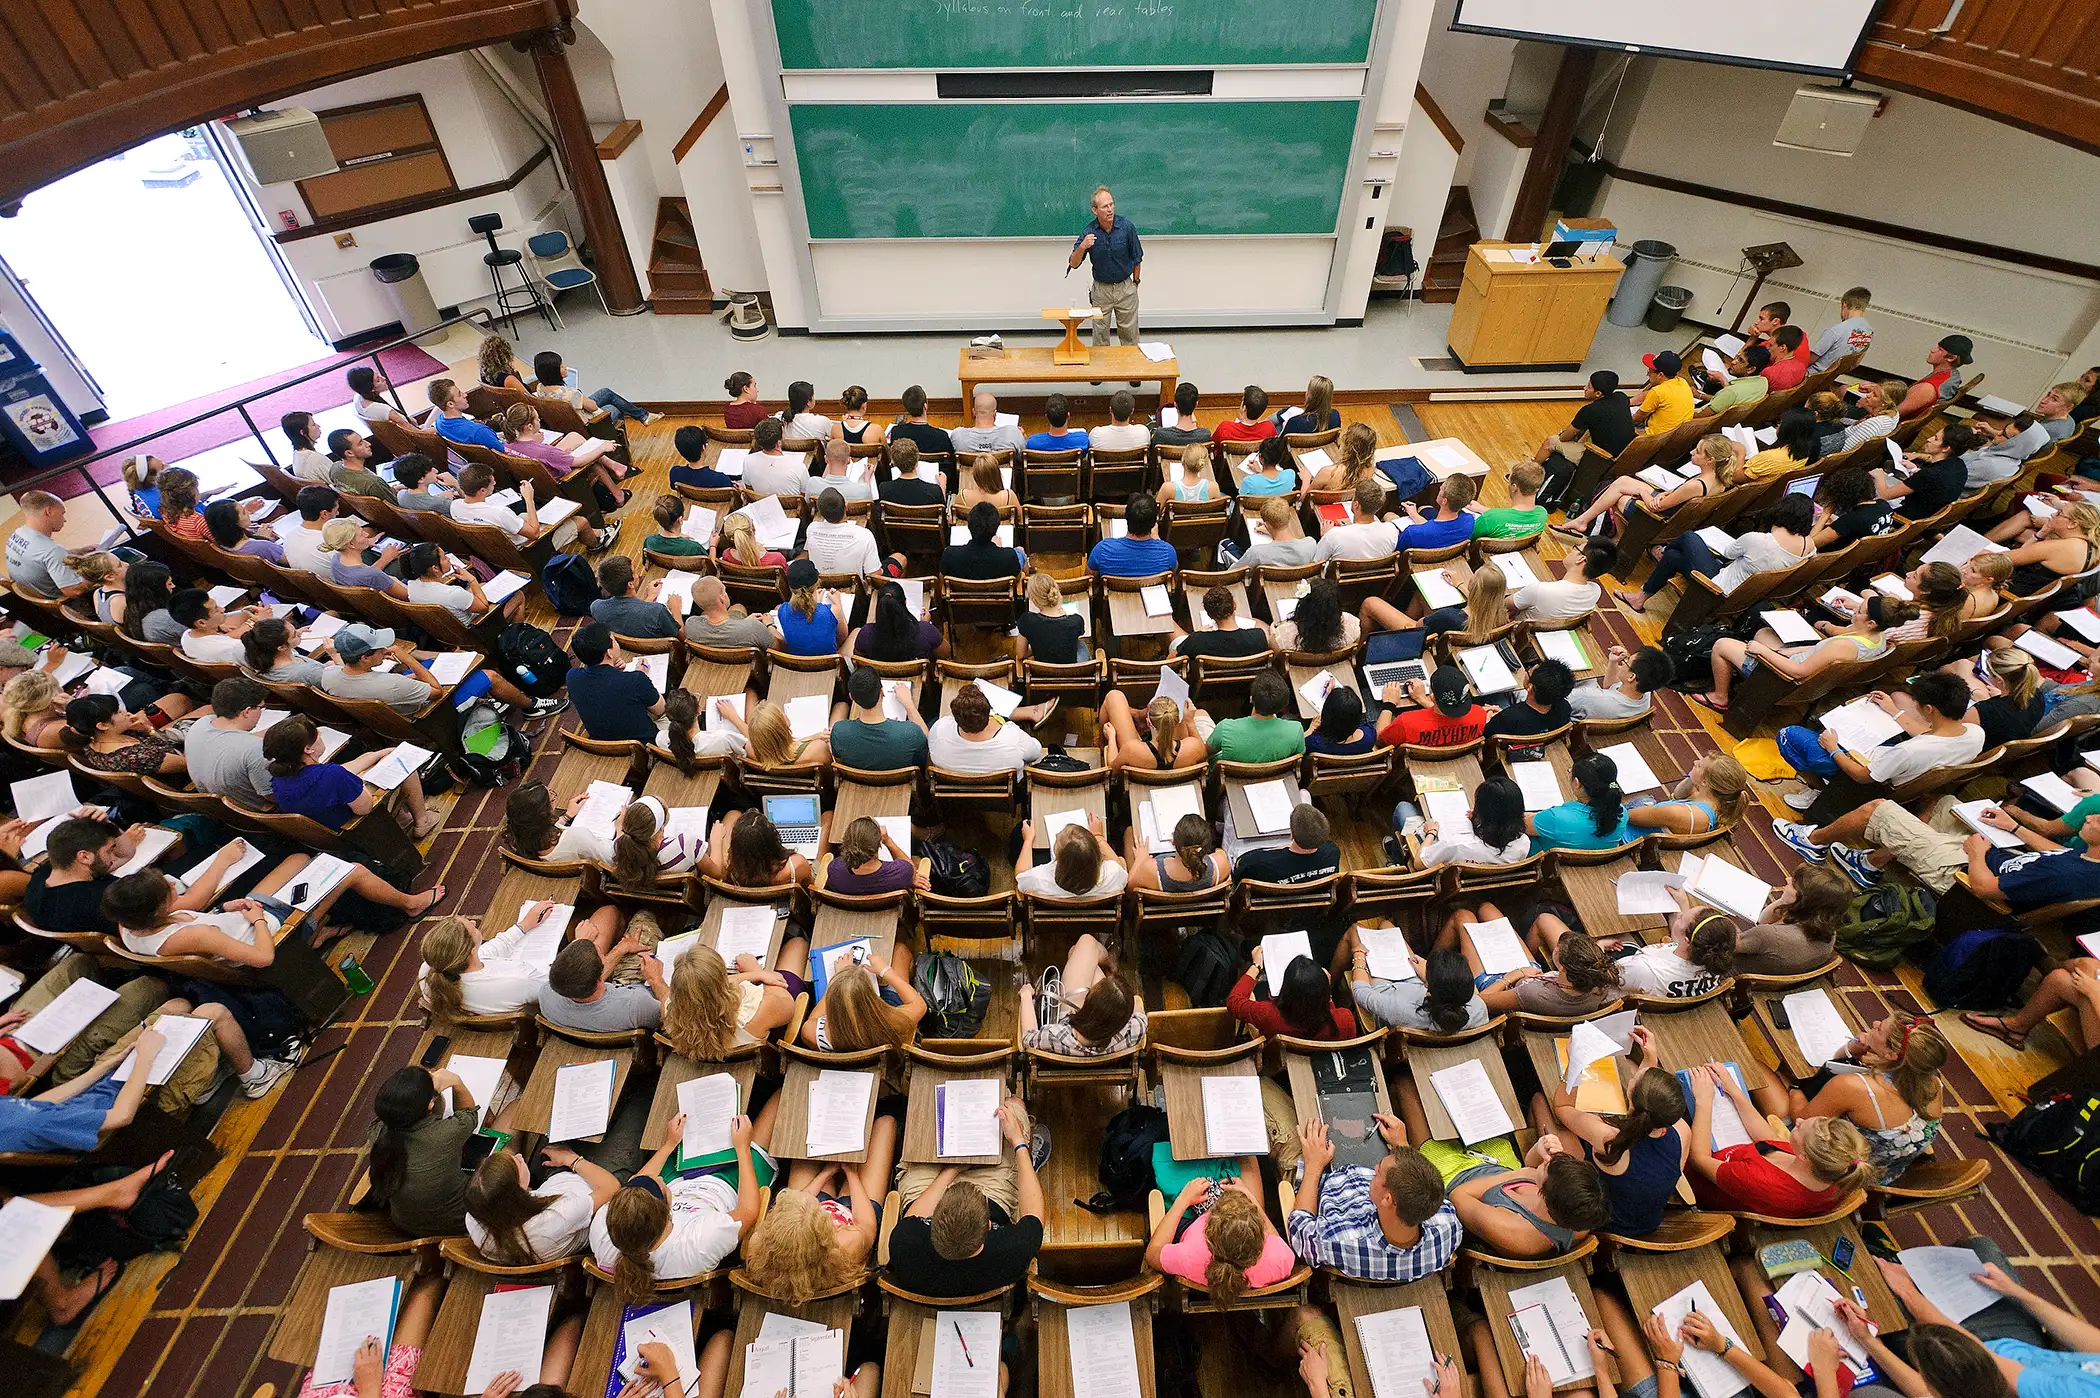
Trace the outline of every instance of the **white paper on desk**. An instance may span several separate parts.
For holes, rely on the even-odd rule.
[[[741,477],[744,473],[746,460],[751,453],[747,448],[725,448],[720,452],[710,468],[721,474],[733,477]]]
[[[862,1151],[866,1144],[867,1112],[875,1080],[873,1073],[822,1069],[809,1086],[805,1138],[807,1155],[816,1157]]]
[[[2089,641],[2100,642],[2100,614],[2096,614],[2089,606],[2083,608],[2057,613],[2060,618]],[[91,689],[94,682],[91,677],[90,684]]]
[[[1324,449],[1312,448],[1299,454],[1299,465],[1309,474],[1325,469],[1333,464],[1332,459]]]
[[[353,1375],[355,1353],[366,1337],[377,1337],[383,1353],[389,1348],[401,1296],[401,1283],[398,1277],[382,1277],[369,1281],[330,1288],[310,1380],[314,1387],[346,1381]]]
[[[1733,544],[1735,537],[1720,528],[1708,526],[1694,532],[1716,553],[1724,555],[1727,548]]]
[[[882,713],[886,719],[902,722],[910,722],[914,701],[909,693],[910,681],[883,681]]]
[[[1498,974],[1535,965],[1532,959],[1509,919],[1505,917],[1482,923],[1464,923],[1463,928],[1480,960],[1483,973]]]
[[[586,800],[573,821],[577,827],[608,838],[612,837],[621,814],[633,799],[632,791],[623,784],[594,780],[587,789]]]
[[[2068,647],[2035,629],[2031,628],[2015,639],[2014,644],[2050,667],[2061,670],[2082,670],[2086,663],[2079,655]]]
[[[768,1311],[762,1319],[761,1327],[756,1339],[758,1343],[770,1344],[824,1335],[828,1328],[820,1323],[806,1320],[778,1311]]]
[[[159,826],[149,827],[140,840],[133,857],[115,871],[115,877],[123,877],[144,869],[181,838],[178,832]]]
[[[1712,1098],[1711,1151],[1717,1153],[1734,1146],[1750,1144],[1751,1138],[1731,1097],[1717,1086]],[[1744,1085],[1741,1073],[1737,1065],[1731,1062],[1721,1065],[1740,1087]],[[1689,1117],[1691,1104],[1687,1102]]]
[[[1543,811],[1562,804],[1564,797],[1558,784],[1557,775],[1551,763],[1546,761],[1511,762],[1508,768],[1523,794],[1525,811]]]
[[[1439,839],[1452,840],[1471,838],[1474,833],[1470,822],[1471,800],[1464,792],[1450,791],[1430,791],[1421,793],[1423,807],[1427,818],[1437,822]]]
[[[644,674],[660,694],[668,690],[668,676],[670,657],[668,653],[656,653],[636,656],[621,668]]]
[[[1154,852],[1165,852],[1172,848],[1171,835],[1175,826],[1184,815],[1203,815],[1199,783],[1178,786],[1153,788],[1139,806],[1141,819],[1148,821],[1151,828],[1147,833],[1148,847]]]
[[[1490,555],[1487,561],[1498,568],[1504,574],[1508,587],[1512,590],[1520,587],[1536,585],[1541,581],[1519,552]]]
[[[695,1322],[689,1298],[623,1321],[622,1329],[625,1356],[619,1368],[622,1377],[631,1380],[638,1367],[642,1345],[651,1342],[662,1343],[670,1349],[680,1375],[698,1371],[694,1342]],[[828,1398],[830,1387],[827,1381],[821,1398]]]
[[[1566,1277],[1556,1276],[1530,1286],[1509,1291],[1513,1331],[1518,1335],[1520,1348],[1527,1354],[1537,1354],[1557,1384],[1595,1375],[1588,1342],[1591,1325]],[[1528,1323],[1519,1328],[1517,1317],[1521,1312]]]
[[[265,856],[263,851],[244,843],[245,852],[221,876],[214,895],[233,885],[245,872],[262,862]],[[205,874],[207,869],[216,855],[216,850],[212,857],[208,857],[181,875],[180,880],[186,889],[193,887]]]
[[[1276,834],[1288,829],[1293,808],[1291,790],[1283,780],[1276,779],[1250,784],[1244,788],[1244,795],[1258,832],[1265,835]]]
[[[68,814],[83,804],[75,789],[70,771],[60,771],[33,778],[13,782],[11,786],[17,818],[32,823]]]
[[[2084,795],[2073,787],[2062,777],[2053,773],[2044,773],[2022,779],[2021,784],[2062,813],[2067,813]]]
[[[1594,1021],[1577,1022],[1572,1028],[1569,1040],[1567,1069],[1564,1078],[1564,1086],[1571,1094],[1592,1064],[1627,1051],[1631,1042],[1631,1032],[1637,1022],[1639,1011],[1622,1011]]]
[[[483,1299],[465,1384],[468,1393],[482,1393],[499,1374],[514,1371],[521,1375],[537,1375],[543,1356],[554,1289],[551,1285],[504,1291],[490,1291]]]
[[[1421,569],[1413,573],[1414,579],[1426,603],[1432,608],[1439,608],[1464,605],[1464,595],[1443,576],[1443,569]]]
[[[458,1076],[475,1105],[477,1129],[485,1123],[490,1105],[507,1068],[507,1062],[503,1057],[449,1055],[442,1067]],[[447,1114],[454,1110],[452,1092],[448,1086],[444,1093],[444,1109]]]
[[[1805,1060],[1812,1065],[1819,1066],[1838,1056],[1854,1036],[1826,991],[1821,988],[1786,994],[1781,1002],[1797,1046]]]
[[[1065,1312],[1068,1355],[1072,1376],[1073,1398],[1140,1398],[1139,1369],[1131,1305],[1126,1301],[1103,1305],[1068,1308]]]
[[[1483,1063],[1476,1058],[1430,1073],[1431,1083],[1463,1142],[1468,1145],[1512,1133],[1516,1127],[1499,1097]]]
[[[1898,600],[1915,601],[1914,595],[1906,583],[1894,574],[1885,574],[1871,579],[1869,585],[1873,589]]]
[[[575,909],[572,904],[557,904],[552,906],[536,926],[525,932],[516,952],[517,958],[539,964],[550,964],[560,948],[561,939],[574,917]],[[521,922],[513,924],[513,929],[522,930],[522,919],[525,909],[520,908]]]
[[[894,581],[903,593],[909,610],[921,620],[925,619],[925,584],[923,579],[915,578],[901,578]]]
[[[1704,859],[1696,876],[1689,878],[1686,884],[1687,893],[1748,922],[1756,922],[1773,892],[1773,886],[1739,868],[1716,855],[1708,855]]]
[[[222,609],[232,609],[234,605],[246,592],[246,587],[238,585],[223,585],[209,589],[208,596],[219,604]]]
[[[685,538],[706,544],[712,539],[716,525],[716,512],[706,506],[694,504],[689,507],[681,526],[681,533]]]
[[[1557,660],[1567,665],[1571,671],[1579,672],[1593,667],[1593,663],[1580,644],[1576,629],[1534,632],[1533,638],[1542,654],[1547,658]]]
[[[1956,1325],[2002,1298],[1973,1278],[1986,1265],[1976,1253],[1965,1247],[1951,1246],[1918,1246],[1901,1250],[1896,1258],[1927,1299]]]
[[[1322,709],[1328,696],[1338,683],[1331,671],[1324,669],[1317,671],[1298,687],[1298,692],[1316,713]]]
[[[699,945],[701,932],[695,931],[664,938],[659,942],[655,954],[661,965],[667,984],[680,959]]]
[[[676,1089],[678,1110],[686,1116],[681,1148],[684,1158],[691,1160],[729,1150],[732,1144],[733,1119],[739,1108],[738,1081],[729,1073],[712,1073],[679,1083]]]
[[[1869,753],[1890,739],[1901,735],[1904,731],[1900,723],[1866,696],[1827,711],[1818,717],[1824,729],[1835,732],[1842,748],[1857,753]]]
[[[1676,489],[1682,482],[1681,478],[1667,468],[1659,465],[1650,465],[1635,473],[1638,478],[1665,492]]]
[[[935,1335],[930,1398],[995,1398],[998,1391],[998,1356],[1001,1340],[1001,1317],[998,1312],[942,1310],[935,1314]]]
[[[12,1033],[15,1039],[40,1054],[58,1054],[118,998],[118,993],[86,978],[74,982]]]
[[[23,989],[26,982],[21,974],[7,967],[0,967],[0,1005],[10,1000]]]
[[[1623,791],[1631,793],[1647,790],[1661,790],[1664,784],[1645,760],[1636,746],[1631,743],[1620,743],[1598,748],[1600,755],[1609,758],[1614,764],[1619,785]]]
[[[1818,598],[1819,603],[1826,608],[1840,615],[1850,616],[1856,613],[1865,605],[1866,599],[1858,594],[1841,587],[1832,587]]]
[[[1425,1380],[1433,1387],[1437,1372],[1435,1355],[1426,1328],[1423,1308],[1412,1306],[1357,1316],[1355,1323],[1366,1370],[1372,1385],[1372,1398],[1418,1398],[1426,1392]]]
[[[291,887],[306,886],[305,896],[295,900],[286,892],[285,900],[302,911],[312,911],[345,878],[349,876],[355,866],[332,854],[323,853],[314,856],[304,868],[290,880]]]
[[[2021,847],[2025,842],[2011,832],[1985,824],[1981,818],[1982,812],[1996,807],[1996,802],[1986,799],[1955,803],[1951,808],[1954,815],[1976,832],[1983,835],[1989,845],[1994,848],[2004,849]]]
[[[1266,934],[1262,939],[1263,975],[1273,995],[1282,984],[1285,973],[1292,962],[1299,957],[1312,958],[1308,932],[1303,931]]]
[[[1163,585],[1150,585],[1141,589],[1141,597],[1146,616],[1165,616],[1172,613],[1171,597]]]
[[[1000,1130],[997,1114],[1001,1104],[1002,1083],[993,1079],[955,1079],[940,1084],[936,1089],[937,1138],[936,1154],[945,1159],[1000,1155]]]
[[[613,1105],[612,1089],[617,1065],[613,1059],[566,1065],[557,1070],[547,1138],[550,1143],[600,1135],[606,1130]]]
[[[1457,659],[1468,678],[1476,694],[1487,695],[1509,692],[1515,689],[1517,680],[1495,646],[1481,646],[1458,651]]]
[[[155,1017],[152,1027],[165,1036],[165,1041],[147,1070],[148,1085],[164,1085],[204,1033],[210,1028],[210,1021],[199,1017],[173,1014],[162,1014]],[[112,1073],[112,1080],[125,1083],[136,1069],[137,1052],[134,1048]]]
[[[1738,354],[1743,349],[1745,341],[1739,337],[1732,334],[1721,334],[1714,337],[1714,345],[1724,355],[1731,358]]]
[[[549,499],[537,506],[536,517],[542,526],[550,528],[556,525],[581,508],[578,502],[565,498]]]
[[[1668,916],[1678,910],[1676,901],[1671,897],[1670,889],[1684,885],[1683,876],[1665,871],[1633,871],[1620,875],[1615,881],[1618,911],[1626,916],[1660,915]]]
[[[777,549],[793,545],[799,521],[787,517],[778,496],[765,495],[736,511],[752,520],[754,534],[762,545]]]
[[[17,1195],[0,1206],[0,1299],[11,1300],[19,1297],[69,1221],[74,1211],[71,1207],[46,1205],[23,1195]]]
[[[746,694],[742,692],[731,694],[707,696],[704,700],[705,712],[704,732],[736,732],[735,725],[718,710],[717,705],[726,701],[739,718],[745,717]]]
[[[1244,1155],[1267,1155],[1269,1147],[1258,1078],[1252,1075],[1214,1076],[1200,1078],[1205,1128],[1205,1153],[1212,1157],[1232,1157]]]
[[[2007,551],[1964,524],[1957,524],[1931,549],[1922,558],[1922,563],[1945,562],[1958,567],[1984,551],[2001,552]]]
[[[1088,813],[1084,808],[1046,813],[1043,819],[1042,844],[1053,848],[1057,837],[1064,828],[1075,825],[1087,829]]]
[[[830,701],[828,695],[804,695],[787,700],[783,707],[791,729],[792,736],[797,740],[812,738],[828,732]]]
[[[995,531],[994,542],[1001,547],[1012,547],[1014,539],[1014,526],[1010,523],[1001,523]],[[950,536],[950,544],[961,545],[972,542],[967,524],[951,525]]]
[[[1792,644],[1815,642],[1819,637],[1813,626],[1797,611],[1789,609],[1774,609],[1763,612],[1764,622],[1771,627],[1783,643]]]
[[[1847,1361],[1858,1371],[1869,1366],[1868,1356],[1837,1317],[1834,1306],[1840,1295],[1834,1285],[1817,1271],[1805,1271],[1790,1275],[1774,1293],[1790,1319],[1777,1337],[1781,1348],[1804,1372],[1810,1368],[1808,1356],[1809,1338],[1813,1330],[1824,1329],[1833,1332]]]
[[[484,598],[492,604],[499,604],[529,584],[530,578],[523,574],[506,570],[484,585],[482,589]]]
[[[477,652],[447,652],[437,656],[424,667],[443,685],[457,684],[475,670],[481,658]]]
[[[1128,529],[1127,523],[1120,515],[1109,520],[1107,524],[1107,537],[1116,538],[1122,538],[1127,537]]]
[[[746,953],[753,955],[762,968],[765,964],[777,918],[775,910],[771,905],[724,905],[716,937],[716,948],[726,965],[734,967],[736,956]]]
[[[1157,363],[1173,359],[1174,355],[1170,345],[1165,342],[1141,342],[1139,348],[1148,361]]]
[[[387,757],[364,773],[363,778],[368,784],[384,790],[394,790],[404,782],[410,773],[417,771],[434,755],[432,751],[412,744],[401,743]]]
[[[1418,980],[1411,959],[1411,950],[1401,928],[1371,928],[1359,926],[1355,929],[1359,943],[1366,953],[1367,969],[1374,978],[1395,981]]]
[[[994,713],[1002,719],[1010,719],[1020,705],[1021,699],[1020,694],[986,679],[979,678],[972,681],[985,696]]]
[[[1740,1346],[1743,1340],[1703,1281],[1696,1281],[1655,1307],[1669,1333],[1675,1335],[1680,1325],[1695,1308],[1715,1325],[1725,1337]],[[1748,1387],[1748,1381],[1730,1364],[1718,1356],[1692,1345],[1685,1345],[1683,1358],[1686,1374],[1693,1380],[1701,1398],[1726,1398]]]
[[[1173,700],[1179,705],[1186,706],[1190,698],[1190,692],[1186,679],[1177,671],[1169,667],[1161,667],[1155,697],[1166,697]]]

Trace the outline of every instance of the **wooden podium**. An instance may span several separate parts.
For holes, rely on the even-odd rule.
[[[1448,350],[1466,372],[1562,369],[1580,369],[1624,265],[1612,257],[1572,258],[1568,267],[1556,267],[1545,261],[1517,262],[1509,254],[1536,249],[1535,245],[1480,241],[1469,249],[1461,289],[1447,335]]]
[[[1079,338],[1079,328],[1085,321],[1098,317],[1101,313],[1097,308],[1044,308],[1041,313],[1043,319],[1061,322],[1064,328],[1064,339],[1054,348],[1052,358],[1054,363],[1063,365],[1074,364],[1083,365],[1089,362],[1088,346]]]

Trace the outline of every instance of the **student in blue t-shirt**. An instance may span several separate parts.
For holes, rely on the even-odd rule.
[[[1090,571],[1106,576],[1147,577],[1173,570],[1177,566],[1178,556],[1173,546],[1155,536],[1159,513],[1158,503],[1150,494],[1140,491],[1129,495],[1123,514],[1127,536],[1102,538],[1089,552],[1087,560]]]
[[[1525,817],[1526,832],[1532,836],[1531,848],[1535,854],[1549,848],[1608,849],[1628,844],[1633,839],[1613,761],[1599,753],[1579,758],[1572,767],[1572,777],[1583,796]]]
[[[0,1097],[0,1152],[86,1152],[94,1150],[105,1136],[131,1123],[148,1087],[148,1072],[135,1070],[123,1084],[109,1078],[128,1050],[137,1052],[140,1063],[151,1064],[165,1043],[164,1035],[149,1026],[138,1030],[135,1039],[122,1040],[85,1073],[36,1097]]]
[[[1070,402],[1064,394],[1052,393],[1045,403],[1045,414],[1052,431],[1034,433],[1026,439],[1026,449],[1033,451],[1059,451],[1087,448],[1090,439],[1086,430],[1078,428],[1067,429]]]
[[[769,615],[769,619],[782,636],[783,649],[793,655],[817,656],[838,654],[845,638],[848,621],[843,610],[834,608],[827,594],[819,592],[820,575],[815,563],[805,558],[793,560],[785,570],[790,597]]]
[[[1879,1263],[1891,1289],[1914,1322],[1905,1335],[1905,1356],[1894,1353],[1849,1299],[1838,1302],[1839,1317],[1887,1382],[1907,1391],[1966,1398],[2091,1398],[2100,1392],[2100,1327],[2022,1286],[2003,1266],[1980,1259],[1973,1280],[2014,1303],[2026,1314],[2004,1315],[2010,1308],[1996,1302],[1957,1325],[1928,1298],[1899,1264]],[[2046,1348],[2018,1335],[2028,1334],[2059,1348]],[[1973,1252],[1984,1239],[1972,1239],[1968,1244]]]
[[[1419,507],[1410,501],[1400,507],[1411,522],[1399,532],[1397,544],[1398,551],[1414,549],[1429,550],[1447,548],[1472,537],[1475,517],[1466,511],[1476,497],[1477,485],[1471,477],[1455,473],[1439,486],[1434,517],[1425,518]]]
[[[431,425],[439,435],[453,441],[482,446],[500,452],[506,451],[501,437],[492,429],[468,416],[465,391],[454,381],[447,377],[431,381],[428,392],[435,411]]]
[[[686,485],[703,488],[726,488],[736,485],[736,479],[711,468],[699,465],[708,444],[708,435],[703,427],[689,425],[678,429],[674,436],[674,447],[685,464],[672,466],[669,478],[673,486]]]

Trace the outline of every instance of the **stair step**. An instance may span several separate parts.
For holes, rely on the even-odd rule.
[[[697,258],[699,246],[690,229],[679,227],[674,221],[658,225],[653,241],[658,245],[671,247],[692,252]]]
[[[648,273],[652,287],[673,292],[691,294],[710,294],[712,285],[704,274],[684,272],[667,272],[653,269]]]
[[[661,269],[684,272],[702,273],[705,267],[698,257],[664,251],[659,249],[653,252],[648,265],[652,270]]]
[[[1441,287],[1425,285],[1421,293],[1420,300],[1426,304],[1454,304],[1458,298],[1458,289],[1451,287]]]
[[[684,300],[711,300],[711,287],[667,286],[659,284],[652,278],[652,298],[657,297]]]

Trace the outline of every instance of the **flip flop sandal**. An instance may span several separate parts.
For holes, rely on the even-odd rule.
[[[1971,1029],[1997,1039],[2017,1051],[2024,1050],[2024,1035],[2017,1035],[2003,1026],[2002,1020],[1990,1025],[1983,1022],[1986,1018],[1997,1019],[1964,1012],[1960,1017],[1960,1022]]]

